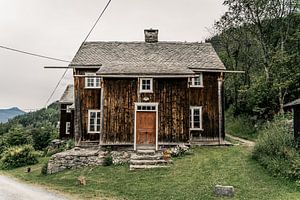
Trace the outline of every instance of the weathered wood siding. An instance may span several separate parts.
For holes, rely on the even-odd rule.
[[[60,107],[60,131],[59,133],[60,139],[69,139],[74,137],[74,112],[68,113],[66,112],[67,106],[71,104],[61,104]],[[70,134],[66,134],[66,122],[71,122]]]
[[[190,106],[202,106],[202,125],[203,131],[190,131],[194,139],[217,139],[219,136],[219,116],[218,93],[218,79],[221,74],[219,73],[203,73],[203,88],[190,88],[189,91],[190,101]]]
[[[134,103],[137,102],[137,79],[110,79],[104,78],[104,86],[103,90],[104,96],[104,108],[103,112],[104,116],[104,125],[102,131],[102,143],[110,144],[111,143],[119,143],[126,144],[134,142]]]
[[[85,77],[76,77],[75,75],[74,80],[74,84],[75,90],[74,94],[75,98],[75,106],[79,111],[76,115],[76,110],[75,113],[75,117],[80,118],[75,122],[81,124],[77,124],[79,130],[78,130],[81,135],[81,141],[92,140],[90,141],[95,141],[99,140],[100,136],[100,134],[96,133],[91,133],[93,134],[88,133],[88,110],[91,109],[96,109],[100,110],[101,100],[101,89],[91,89],[85,88]],[[83,75],[87,72],[95,73],[97,71],[92,69],[88,70],[86,69],[82,70],[78,69],[74,72],[77,75]]]
[[[159,119],[158,134],[158,143],[171,143],[188,142],[189,138],[189,105],[188,78],[165,78],[163,79],[153,79],[153,93],[141,93],[141,101],[143,102],[144,97],[148,97],[150,99],[149,102],[159,102],[158,115]]]

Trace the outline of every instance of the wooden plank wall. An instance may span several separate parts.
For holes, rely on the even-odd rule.
[[[134,103],[137,102],[137,79],[113,79],[105,78],[104,81],[104,124],[102,138],[102,142],[107,144],[114,143],[134,143]]]
[[[219,136],[219,112],[218,107],[219,109],[218,102],[218,78],[220,75],[220,73],[203,73],[203,82],[204,88],[190,88],[189,92],[190,100],[190,106],[202,106],[202,123],[203,131],[191,131],[193,138],[204,139],[217,139]]]
[[[159,102],[159,112],[158,114],[159,118],[158,143],[169,143],[188,142],[189,138],[189,103],[188,82],[188,78],[171,78],[169,79],[166,78],[162,79],[153,79],[153,89],[154,93],[141,93],[141,102],[146,97],[150,98],[149,102]]]
[[[60,107],[60,139],[66,139],[73,138],[74,136],[74,121],[73,117],[74,113],[73,112],[69,113],[66,112],[67,106],[71,104],[61,104]],[[71,122],[71,125],[70,134],[66,134],[66,122]]]
[[[77,121],[82,124],[80,124],[79,128],[80,126],[79,134],[81,134],[81,141],[99,141],[100,135],[96,133],[90,134],[89,134],[87,129],[88,123],[88,110],[91,109],[99,109],[100,111],[101,99],[101,89],[89,89],[85,88],[85,77],[74,77],[75,97],[76,109],[79,109],[80,113],[80,117],[75,114],[75,117],[81,118]],[[87,72],[95,73],[97,71],[92,69],[88,70],[87,69],[81,70],[77,69],[75,73],[77,75],[83,75]]]

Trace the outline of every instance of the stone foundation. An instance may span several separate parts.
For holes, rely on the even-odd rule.
[[[48,163],[47,170],[47,174],[52,174],[63,171],[66,169],[76,169],[81,167],[94,166],[99,166],[103,165],[105,157],[109,154],[111,155],[113,164],[116,165],[127,163],[129,162],[131,156],[131,152],[125,151],[111,151],[111,152],[98,149],[87,149],[75,147],[73,149],[59,153],[56,154],[51,157]]]

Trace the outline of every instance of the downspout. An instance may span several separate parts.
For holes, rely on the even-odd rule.
[[[101,121],[100,132],[100,136],[99,145],[102,145],[103,143],[103,134],[104,118],[104,81],[102,77],[101,80],[101,90],[100,105]]]
[[[219,120],[219,136],[218,134],[219,145],[221,145],[222,139],[222,131],[223,121],[222,123],[223,116],[222,107],[223,109],[222,100],[222,91],[223,77],[223,73],[221,73],[219,78],[218,79],[218,104]]]

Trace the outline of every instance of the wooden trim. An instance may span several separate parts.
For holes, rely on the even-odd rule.
[[[104,82],[102,78],[101,81],[101,93],[100,102],[101,100],[100,105],[100,117],[101,115],[100,124],[101,122],[100,129],[100,139],[99,143],[102,144],[103,131],[104,121]]]
[[[101,87],[101,78],[96,76],[96,73],[94,73],[86,72],[85,75],[85,84],[84,82],[85,89],[100,89]],[[88,83],[87,79],[89,78],[92,78],[93,80],[93,82],[94,86],[89,86],[87,85]],[[97,79],[99,79],[99,86],[96,86]]]
[[[222,77],[219,77],[218,80],[218,104],[219,120],[219,135],[218,140],[219,138],[219,144],[221,144],[222,136],[222,118],[223,120],[222,114],[223,116],[222,109],[222,84],[223,80]]]
[[[139,92],[142,93],[153,93],[153,78],[140,78],[139,85]],[[150,90],[143,90],[142,87],[143,80],[150,80]]]
[[[190,88],[203,88],[204,87],[203,82],[203,74],[201,71],[199,74],[198,72],[196,76],[195,74],[195,77],[192,77],[191,80]],[[195,78],[198,77],[200,77],[200,85],[195,85]]]
[[[192,121],[190,121],[190,131],[201,131],[205,130],[203,128],[202,122],[203,122],[202,110],[202,106],[190,106],[190,111],[192,110],[192,112],[190,112],[190,116],[191,115],[190,117]],[[200,128],[194,128],[194,109],[199,109],[200,124]],[[192,123],[192,128],[191,126]]]
[[[137,106],[155,106],[156,109],[155,110],[151,110],[151,112],[156,112],[156,140],[155,149],[158,150],[158,104],[160,103],[149,102],[151,103],[145,102],[135,102],[135,106],[134,119],[134,149],[136,152],[136,145],[137,147],[136,142],[136,113],[139,112],[143,112],[143,110],[139,111],[137,110]]]
[[[89,133],[100,133],[101,129],[101,110],[95,109],[89,109],[88,112],[88,122],[87,126],[88,124],[87,131]],[[96,112],[96,119],[95,117],[96,123],[96,131],[90,131],[90,113],[92,112]],[[98,132],[97,129],[97,112],[100,112],[100,129]]]

